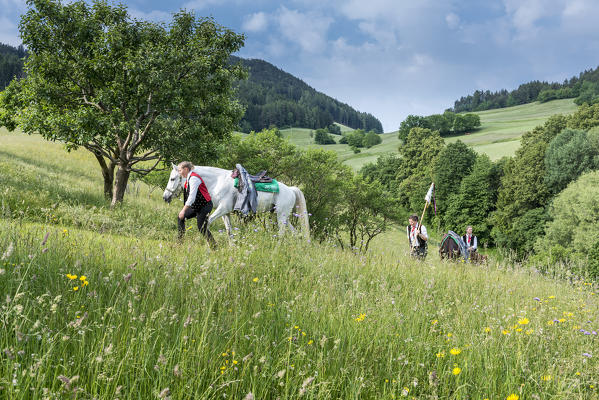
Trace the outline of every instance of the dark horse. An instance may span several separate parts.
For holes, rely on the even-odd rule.
[[[459,246],[453,238],[448,233],[443,236],[439,250],[439,254],[441,259],[458,260],[456,259],[462,258],[461,252]]]
[[[463,243],[461,238],[453,232],[449,230],[449,233],[445,234],[441,242],[439,250],[439,254],[441,259],[447,259],[456,261],[465,259],[465,253],[463,256],[460,246],[457,242],[458,241],[462,242],[463,246],[465,246]],[[475,264],[487,264],[487,256],[479,253],[475,251],[470,252],[468,262]]]

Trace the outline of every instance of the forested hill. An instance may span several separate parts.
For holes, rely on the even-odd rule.
[[[240,124],[242,131],[247,132],[252,130],[257,131],[272,125],[282,128],[291,126],[315,129],[324,128],[335,122],[357,129],[372,130],[378,133],[383,133],[381,122],[371,114],[359,112],[348,105],[317,91],[301,80],[265,61],[257,59],[244,59],[232,56],[232,63],[240,63],[250,72],[247,80],[239,82],[238,89],[240,100],[246,107],[246,112]]]
[[[23,58],[26,53],[22,45],[17,48],[0,43],[0,91],[4,89],[15,76],[19,76],[22,74],[23,62]]]
[[[566,80],[562,83],[550,83],[542,81],[532,81],[521,85],[516,89],[509,92],[505,89],[495,92],[477,90],[472,94],[455,101],[454,106],[451,110],[457,113],[461,112],[480,111],[492,109],[508,107],[539,101],[544,102],[556,99],[575,98],[575,103],[579,105],[584,103],[593,104],[599,102],[599,67],[594,69],[586,70],[578,75]]]

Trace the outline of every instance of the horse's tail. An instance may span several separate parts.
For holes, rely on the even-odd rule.
[[[301,190],[295,186],[291,188],[295,195],[295,206],[299,215],[299,217],[302,221],[302,230],[304,231],[304,235],[308,240],[310,237],[309,218],[305,199],[303,194]]]

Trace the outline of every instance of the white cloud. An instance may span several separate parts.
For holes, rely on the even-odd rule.
[[[257,32],[264,31],[268,24],[268,19],[267,15],[263,12],[258,12],[253,14],[252,14],[245,17],[242,27],[244,31]]]
[[[599,34],[597,27],[597,21],[599,21],[599,6],[595,0],[571,0],[566,3],[561,16],[563,27],[567,32],[578,35],[585,35],[587,39],[597,39]]]
[[[288,40],[299,45],[303,51],[310,53],[318,53],[325,50],[327,41],[327,32],[330,25],[333,21],[331,17],[326,17],[313,13],[304,13],[294,10],[290,10],[283,6],[278,11],[276,17],[282,35]]]
[[[8,44],[14,46],[19,46],[22,42],[19,36],[18,27],[16,23],[10,19],[6,17],[0,16],[0,43]]]
[[[146,20],[158,22],[169,22],[172,18],[172,13],[158,10],[154,10],[147,12],[143,11],[133,8],[129,8],[128,13],[134,18],[140,20]]]
[[[267,45],[266,46],[266,50],[269,55],[276,58],[283,56],[285,53],[287,48],[283,42],[277,38],[273,37],[270,37]]]
[[[218,5],[224,2],[221,0],[191,0],[185,3],[180,7],[186,9],[201,10],[210,6],[217,5]]]
[[[503,0],[506,13],[512,25],[518,33],[516,39],[530,39],[537,35],[541,32],[541,20],[548,17],[559,15],[563,7],[565,0]]]
[[[0,0],[0,7],[4,10],[11,8],[14,8],[22,10],[26,9],[26,1],[24,0]]]
[[[363,21],[358,24],[360,30],[375,39],[376,41],[385,46],[393,46],[397,44],[397,38],[396,34],[394,30],[388,27],[382,26],[374,22],[369,22]]]
[[[447,24],[447,26],[451,29],[455,29],[459,27],[460,23],[460,17],[456,14],[452,12],[451,12],[445,16],[445,20]]]

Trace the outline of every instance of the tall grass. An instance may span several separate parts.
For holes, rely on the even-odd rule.
[[[249,392],[256,398],[389,398],[407,396],[417,398],[504,398],[513,393],[525,398],[596,398],[598,378],[596,320],[599,310],[594,287],[584,282],[568,284],[503,266],[480,267],[434,261],[419,263],[378,254],[356,255],[336,249],[330,244],[307,243],[293,236],[278,241],[256,226],[241,229],[230,246],[223,235],[217,235],[221,248],[212,252],[194,232],[182,243],[131,238],[3,221],[0,226],[0,248],[3,252],[0,292],[6,294],[1,310],[3,324],[0,345],[4,352],[0,363],[1,391],[9,398],[34,398],[75,392],[78,398],[153,398],[168,389],[171,398],[244,398]],[[48,232],[47,243],[40,244]]]
[[[404,241],[398,232],[392,241],[374,243],[372,252],[362,255],[340,250],[333,242],[310,243],[295,236],[278,237],[260,223],[238,226],[232,239],[214,229],[219,248],[211,250],[194,227],[182,242],[175,241],[174,208],[166,208],[155,194],[149,198],[143,189],[115,211],[105,208],[101,199],[101,180],[76,167],[90,160],[63,155],[60,164],[63,170],[20,159],[19,142],[29,152],[59,153],[59,147],[16,136],[0,153],[1,202],[4,206],[0,230],[0,399],[59,398],[100,399],[128,398],[217,399],[324,399],[391,398],[484,399],[599,399],[598,319],[597,287],[588,282],[551,279],[507,263],[479,266],[443,263],[433,253],[425,263],[408,259]]]

